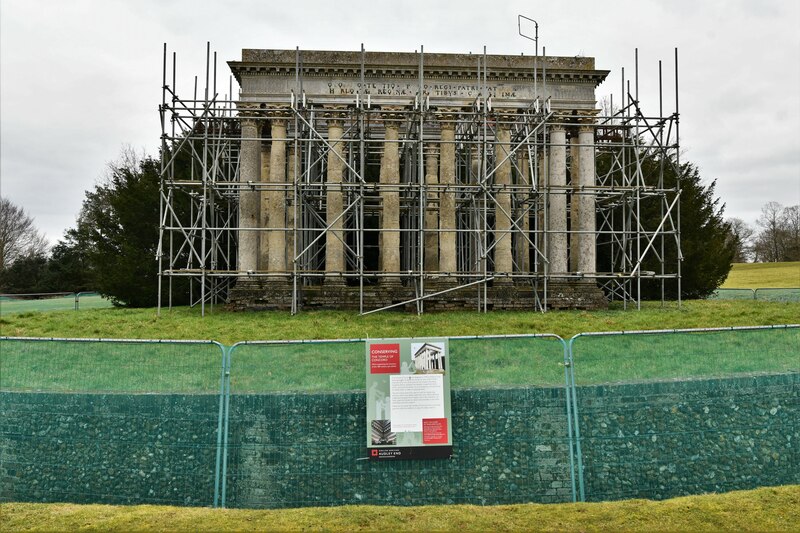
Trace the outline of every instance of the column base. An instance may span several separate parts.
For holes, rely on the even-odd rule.
[[[503,273],[496,273],[494,278],[492,282],[494,287],[499,287],[510,286],[514,285],[514,281],[511,277],[506,275]]]
[[[390,277],[385,278],[379,278],[378,282],[378,286],[383,288],[392,289],[398,288],[402,287],[402,281],[398,278]]]
[[[345,287],[347,284],[346,279],[338,273],[326,273],[326,274],[323,280],[323,285],[326,287]]]

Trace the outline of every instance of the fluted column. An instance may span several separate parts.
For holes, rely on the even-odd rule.
[[[579,176],[580,161],[579,148],[579,140],[577,135],[573,134],[570,140],[570,182],[572,189],[570,197],[569,212],[570,225],[572,233],[570,242],[569,267],[571,272],[575,272],[579,271],[579,255],[580,257],[579,243],[580,239],[579,234],[575,233],[579,228],[580,208],[579,193],[580,189]]]
[[[269,182],[270,152],[270,145],[266,142],[262,142],[260,159],[261,163],[260,181],[264,184]],[[259,232],[259,253],[258,266],[259,270],[267,270],[269,258],[268,247],[268,236],[266,232]],[[266,226],[268,218],[268,211],[267,196],[266,192],[262,190],[259,194],[260,210],[260,223],[262,227]]]
[[[382,114],[385,132],[385,139],[381,163],[380,174],[382,214],[381,220],[380,247],[380,269],[382,273],[398,273],[400,269],[400,199],[399,188],[400,178],[399,149],[398,145],[399,131],[400,108],[387,107]],[[381,283],[390,284],[398,282],[397,278],[382,278]]]
[[[584,273],[596,273],[596,239],[595,196],[594,191],[585,188],[595,186],[595,162],[594,129],[591,125],[580,126],[578,138],[579,142],[579,163],[578,180],[582,190],[578,196],[579,208],[577,222],[577,229],[583,233],[578,234],[578,244],[577,248],[579,253],[578,270]]]
[[[552,126],[550,130],[549,163],[549,184],[548,229],[548,249],[549,273],[562,273],[567,272],[567,238],[566,167],[566,142],[565,129],[561,126]]]
[[[544,262],[542,256],[546,250],[546,235],[544,232],[546,228],[545,212],[545,203],[549,197],[546,193],[547,173],[547,167],[545,154],[545,150],[543,149],[538,151],[535,163],[536,165],[537,196],[536,225],[536,233],[534,242],[539,251],[534,258],[534,268],[536,272],[540,274],[544,272]]]
[[[267,231],[269,252],[268,267],[268,272],[286,272],[286,237],[284,229],[286,224],[286,208],[285,197],[286,175],[286,150],[287,120],[280,116],[274,116],[271,120],[271,134],[272,138],[271,149],[269,187],[266,192],[268,217],[267,228],[273,228]]]
[[[437,204],[438,195],[435,189],[439,182],[438,167],[438,145],[434,143],[426,144],[425,155],[425,182],[428,187],[426,205],[424,216],[424,269],[428,272],[435,272],[439,270],[439,236],[438,232],[439,226]]]
[[[239,177],[242,184],[239,197],[238,267],[239,271],[256,271],[258,267],[259,234],[255,229],[260,226],[259,207],[259,194],[254,185],[260,181],[260,124],[252,114],[241,119],[241,146]]]
[[[342,188],[344,164],[342,159],[344,152],[344,144],[341,140],[343,136],[343,111],[334,108],[326,114],[328,127],[328,141],[331,147],[328,153],[326,185],[326,223],[330,228],[326,234],[325,261],[326,285],[344,283],[344,278],[340,275],[346,271],[345,264],[343,224],[343,195]]]
[[[496,132],[495,153],[495,164],[497,168],[494,176],[495,180],[495,199],[496,203],[495,218],[494,270],[496,275],[501,276],[494,281],[510,281],[510,279],[501,277],[513,273],[512,247],[511,226],[512,228],[511,209],[512,203],[510,187],[511,183],[511,161],[509,156],[511,148],[510,137],[510,128],[499,120]]]
[[[285,233],[286,257],[286,270],[293,271],[294,267],[293,260],[295,251],[294,246],[294,231],[295,225],[294,198],[295,166],[299,163],[296,158],[294,142],[289,142],[287,148],[287,168],[286,181],[288,185],[283,193],[284,204],[286,212],[286,226],[289,230]]]
[[[456,178],[455,131],[456,110],[448,109],[443,109],[439,116],[440,124],[440,146],[439,179],[440,183],[444,188],[440,194],[439,213],[439,223],[440,227],[439,240],[439,270],[453,276],[457,271],[456,240],[456,194],[455,190]]]
[[[521,273],[528,273],[530,270],[530,259],[528,238],[530,233],[530,214],[527,201],[528,195],[527,191],[517,193],[517,211],[515,216],[518,218],[522,217],[521,221],[522,235],[516,240],[515,253],[517,260],[519,269]],[[524,148],[517,151],[517,163],[520,178],[518,184],[526,188],[531,186],[530,164],[528,158],[528,150]]]

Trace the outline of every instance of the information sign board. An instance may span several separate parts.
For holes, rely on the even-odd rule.
[[[452,437],[450,385],[450,364],[447,338],[416,338],[412,339],[377,339],[366,342],[367,434],[367,444],[370,460],[450,458],[452,454]]]

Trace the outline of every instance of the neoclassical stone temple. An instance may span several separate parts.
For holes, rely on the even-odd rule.
[[[216,55],[207,47],[206,74],[197,77],[193,88],[177,87],[175,54],[170,63],[165,44],[160,112],[162,148],[159,259],[159,304],[172,305],[172,294],[187,292],[192,306],[223,304],[235,309],[283,309],[344,308],[366,313],[380,310],[507,309],[598,308],[613,300],[639,305],[644,290],[681,293],[680,180],[666,178],[680,173],[677,49],[674,79],[663,86],[660,60],[658,67],[658,115],[645,113],[639,100],[638,56],[631,76],[622,71],[620,88],[605,87],[602,107],[594,94],[609,72],[596,69],[593,58],[514,55],[402,53],[244,49],[241,60],[227,63],[233,75],[227,84],[219,83]],[[664,115],[666,104],[674,80],[674,111]]]
[[[242,60],[228,63],[241,89],[236,106],[240,130],[236,281],[228,297],[234,308],[356,308],[364,312],[389,306],[419,309],[480,308],[485,309],[594,308],[606,305],[597,283],[595,182],[596,88],[609,72],[596,69],[593,58],[478,55],[243,49]]]

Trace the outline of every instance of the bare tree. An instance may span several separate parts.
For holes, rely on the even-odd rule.
[[[729,228],[729,240],[733,245],[735,252],[733,261],[737,263],[747,262],[751,259],[753,251],[753,246],[752,239],[756,231],[742,219],[733,217],[727,220]]]
[[[9,267],[18,259],[46,253],[48,246],[45,236],[36,229],[33,218],[22,209],[6,198],[0,198],[0,268],[4,269]]]
[[[785,261],[800,261],[800,205],[796,205],[785,208],[782,213],[781,219],[781,223],[784,230],[785,244]]]
[[[777,202],[769,202],[762,207],[762,214],[757,222],[761,229],[755,239],[753,248],[755,261],[768,262],[800,261],[800,205],[790,206],[785,208]]]
[[[756,221],[761,230],[758,235],[755,248],[756,254],[756,260],[766,262],[777,262],[782,260],[783,256],[783,243],[781,223],[781,214],[784,208],[779,202],[771,201],[761,207],[761,217]]]

